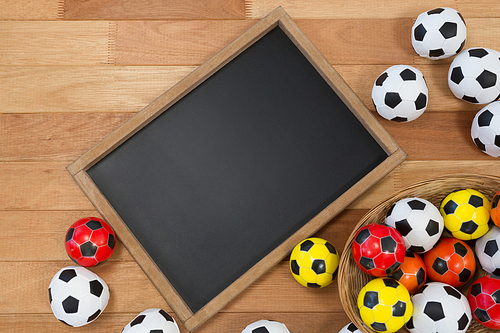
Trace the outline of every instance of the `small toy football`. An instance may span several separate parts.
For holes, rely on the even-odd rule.
[[[116,242],[116,237],[112,227],[102,219],[94,217],[89,217],[80,219],[70,226],[66,234],[65,248],[70,258],[78,264],[85,267],[92,267],[107,260],[114,253]]]
[[[98,318],[107,305],[109,300],[109,289],[106,283],[97,275],[84,267],[76,266],[69,266],[62,269],[55,274],[51,281],[48,289],[49,293],[50,306],[56,318],[67,325],[74,327],[79,327],[87,324]]]
[[[499,205],[500,197],[500,191],[494,195],[494,196],[491,201],[490,208],[490,215],[491,219],[496,226],[500,227],[500,209]]]
[[[487,272],[495,275],[500,276],[500,230],[497,226],[493,225],[487,233],[476,241],[475,246],[475,252],[479,262],[482,268]]]
[[[454,191],[447,195],[442,201],[440,205],[440,211],[443,216],[445,227],[452,233],[453,237],[463,240],[467,240],[476,239],[484,235],[490,229],[488,224],[490,217],[490,204],[488,200],[484,195],[477,191],[472,189]]]
[[[376,278],[367,283],[361,290],[358,296],[357,303],[361,319],[367,325],[372,329],[378,332],[395,332],[402,328],[410,318],[413,311],[413,308],[409,292],[404,286],[395,280],[388,278]]]
[[[467,34],[465,21],[460,13],[454,9],[446,7],[434,9],[420,14],[417,18],[413,25],[411,38],[413,47],[416,53],[423,57],[435,60],[447,58],[454,56],[462,50],[466,40]]]
[[[482,325],[488,328],[499,330],[500,328],[500,279],[488,276],[483,276],[474,282],[470,288],[467,298],[474,318]]]
[[[418,253],[423,253],[431,249],[441,236],[444,228],[443,218],[438,209],[430,202],[424,199],[412,197],[402,199],[395,203],[389,210],[386,215],[385,222],[388,225],[397,229],[403,237],[406,249]]]
[[[408,290],[410,294],[414,294],[417,290],[425,284],[427,276],[427,271],[425,265],[423,261],[418,254],[411,252],[407,251],[405,258],[400,268],[387,276],[396,280],[405,286]]]
[[[500,55],[497,51],[485,48],[470,48],[459,53],[451,63],[448,73],[448,85],[453,94],[458,98],[470,103],[479,104],[486,104],[495,101],[500,96]]]
[[[450,237],[443,237],[434,248],[424,254],[423,258],[427,271],[427,275],[432,281],[445,283],[455,287],[462,286],[470,280],[474,274],[476,269],[476,265],[474,253],[470,247],[463,241]]]
[[[290,257],[290,269],[295,279],[304,286],[311,288],[321,288],[327,286],[332,282],[339,263],[339,254],[333,245],[324,239],[312,237],[304,240],[295,246]]]
[[[243,333],[289,333],[289,331],[286,326],[282,323],[275,321],[263,320],[259,320],[247,326],[242,332]]]
[[[465,333],[470,325],[472,319],[471,310],[467,298],[452,286],[438,282],[431,282],[424,285],[425,286],[412,296],[413,308],[413,315],[407,323],[406,328],[412,333],[427,333],[431,332],[450,333]]]
[[[155,308],[151,308],[142,312],[138,315],[130,322],[126,325],[122,331],[122,333],[152,333],[150,332],[159,333],[181,333],[176,322],[167,312],[161,309]]]
[[[471,130],[471,136],[474,143],[481,151],[493,157],[500,157],[500,100],[489,104],[479,111],[477,113],[472,121]]]
[[[405,65],[396,65],[389,68],[378,77],[375,82],[372,89],[372,101],[379,115],[386,119],[397,122],[408,122],[416,119],[423,114],[427,106],[428,96],[428,89],[422,73],[417,69],[413,67]]]
[[[405,252],[404,240],[400,233],[394,228],[384,225],[373,223],[365,226],[359,229],[354,238],[352,248],[353,258],[359,268],[363,271],[374,276],[381,277],[390,274],[398,269],[404,260]]]
[[[340,333],[363,333],[351,322],[342,328],[339,332]]]

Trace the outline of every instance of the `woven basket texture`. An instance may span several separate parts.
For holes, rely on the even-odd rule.
[[[490,201],[500,189],[500,177],[484,175],[477,175],[462,174],[442,177],[420,182],[400,191],[382,202],[365,214],[356,226],[347,241],[340,260],[338,276],[338,286],[341,302],[347,315],[351,320],[362,332],[367,333],[375,332],[362,323],[357,307],[357,300],[358,294],[364,285],[374,277],[363,272],[355,263],[352,253],[352,245],[355,234],[362,227],[371,223],[384,224],[386,213],[392,205],[403,198],[414,197],[422,198],[432,202],[439,209],[440,202],[452,191],[469,188],[483,193]],[[468,284],[458,288],[466,297],[471,284],[478,278],[487,274],[477,263],[476,272]],[[500,332],[497,330],[489,329],[479,324],[476,320],[473,319],[467,332]],[[404,327],[397,332],[409,332]],[[473,249],[474,241],[467,241]],[[447,235],[445,230],[443,236]]]

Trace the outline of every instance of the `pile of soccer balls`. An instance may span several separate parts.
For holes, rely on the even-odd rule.
[[[456,97],[467,102],[477,104],[488,104],[478,112],[472,123],[471,130],[472,139],[476,146],[484,152],[494,157],[500,156],[500,102],[493,102],[500,97],[500,52],[491,49],[480,47],[469,48],[462,51],[466,40],[466,24],[461,14],[454,9],[445,7],[431,10],[420,14],[414,23],[411,33],[412,46],[416,53],[425,58],[436,60],[456,56],[449,67],[448,78],[448,84],[451,91]],[[416,68],[405,65],[397,65],[389,68],[376,79],[372,89],[372,101],[379,115],[388,120],[399,122],[408,122],[416,119],[423,114],[427,106],[428,98],[428,89],[422,73]]]
[[[396,332],[404,326],[412,333],[441,332],[448,333],[466,331],[473,318],[487,328],[500,329],[500,277],[500,222],[500,190],[490,201],[481,193],[472,189],[464,189],[450,193],[442,199],[439,208],[427,200],[415,197],[405,198],[394,203],[388,210],[383,224],[369,224],[360,228],[355,234],[352,246],[353,259],[362,271],[374,277],[360,291],[357,302],[360,317],[364,323],[377,332]],[[472,281],[477,265],[490,275]],[[472,283],[467,297],[456,288],[465,287],[468,282]],[[354,325],[348,325],[340,332],[354,332]],[[470,246],[475,242],[474,249]]]
[[[114,231],[108,223],[99,218],[91,217],[81,219],[72,224],[66,232],[65,247],[69,256],[78,266],[70,266],[63,268],[56,273],[49,284],[49,299],[52,311],[57,319],[66,324],[73,327],[79,327],[90,323],[97,319],[107,306],[110,296],[109,287],[103,279],[85,267],[93,267],[109,259],[115,250],[116,238]],[[144,310],[122,329],[124,333],[144,332],[175,333],[180,332],[176,322],[168,313],[161,309],[151,309]]]

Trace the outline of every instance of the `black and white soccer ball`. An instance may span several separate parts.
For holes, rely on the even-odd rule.
[[[465,333],[470,325],[472,318],[471,310],[467,298],[455,288],[447,284],[439,282],[431,282],[426,284],[412,296],[413,308],[413,315],[407,323],[406,328],[412,333],[427,333],[431,332],[450,333]]]
[[[500,100],[487,105],[476,114],[473,120],[471,128],[471,136],[473,141],[478,148],[487,154],[493,157],[500,157]]]
[[[259,320],[247,326],[242,332],[243,333],[289,333],[289,331],[286,326],[282,323],[275,321],[263,320]]]
[[[351,322],[342,328],[339,332],[340,333],[361,333],[361,331]]]
[[[104,280],[86,268],[78,266],[69,266],[62,269],[55,274],[49,285],[49,299],[52,310],[56,318],[69,326],[78,327],[88,324],[98,318],[107,305],[109,300],[109,289]]]
[[[435,60],[442,59],[454,56],[462,50],[466,40],[467,34],[465,21],[460,13],[454,9],[446,7],[434,9],[420,14],[417,18],[413,25],[411,38],[413,47],[416,53],[423,57]]]
[[[398,200],[386,213],[385,223],[390,226],[395,228],[400,232],[403,237],[406,249],[413,252],[419,253],[423,253],[431,249],[437,242],[441,236],[444,228],[444,220],[437,207],[430,202],[424,199],[413,197]]]
[[[417,69],[413,67],[405,65],[396,65],[389,68],[380,75],[376,80],[372,89],[372,101],[379,115],[386,119],[397,122],[408,122],[417,119],[426,110],[428,99],[428,89],[424,78],[421,72]]]
[[[479,104],[484,104],[491,103],[500,97],[500,54],[498,51],[486,48],[469,48],[459,53],[451,63],[448,74],[448,85],[453,94],[458,98],[470,103]]]
[[[485,271],[496,276],[500,276],[500,229],[494,224],[487,233],[483,236],[478,239],[475,244],[475,252],[481,266]]]
[[[173,317],[169,315],[166,311],[156,308],[151,308],[142,312],[138,315],[130,322],[126,325],[122,331],[122,333],[181,333],[176,322]]]

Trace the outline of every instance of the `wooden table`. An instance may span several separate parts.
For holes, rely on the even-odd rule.
[[[0,6],[0,267],[0,332],[71,332],[75,330],[58,322],[51,313],[47,290],[51,278],[60,268],[72,264],[64,249],[64,235],[70,224],[80,218],[99,215],[71,178],[65,167],[165,91],[279,5],[283,7],[372,111],[371,88],[376,77],[388,67],[395,64],[413,65],[423,72],[429,87],[428,110],[417,120],[408,124],[392,123],[376,116],[410,156],[407,160],[319,232],[317,236],[329,239],[341,252],[348,236],[359,219],[373,206],[396,191],[416,182],[447,174],[469,172],[495,175],[500,172],[500,162],[477,150],[470,138],[470,123],[480,107],[457,100],[447,88],[447,72],[451,60],[431,61],[418,57],[411,48],[410,29],[418,13],[441,6],[453,7],[461,12],[467,22],[468,36],[466,47],[481,46],[500,50],[500,3],[492,0],[391,1],[297,0],[274,1],[270,0],[127,1],[123,0],[5,0]],[[292,333],[311,332],[337,332],[349,321],[341,306],[336,283],[322,290],[308,290],[294,281],[284,260],[252,285],[200,328],[196,332],[240,332],[251,322],[264,318],[284,322]],[[138,313],[153,306],[172,311],[120,242],[110,261],[92,269],[111,287],[111,299],[104,313],[93,323],[77,331],[82,332],[118,332]]]

